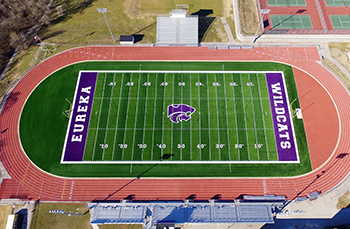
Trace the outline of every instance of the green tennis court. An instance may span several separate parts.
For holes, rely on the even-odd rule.
[[[330,16],[334,29],[350,29],[350,16],[348,15],[330,15]]]
[[[327,6],[330,7],[345,7],[343,6],[347,7],[350,6],[350,0],[325,0]]]
[[[273,29],[312,29],[312,26],[311,21],[309,15],[272,15],[270,16]]]
[[[305,0],[268,0],[268,6],[306,6]]]

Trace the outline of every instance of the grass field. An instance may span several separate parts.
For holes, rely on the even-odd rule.
[[[157,110],[157,101],[181,102],[188,98],[184,94],[194,94],[188,102],[192,105],[196,104],[212,108],[204,120],[210,121],[210,126],[214,132],[210,134],[214,140],[207,139],[208,146],[201,149],[197,148],[197,143],[192,138],[192,144],[184,134],[183,140],[188,142],[173,142],[174,147],[174,156],[189,159],[192,152],[192,157],[198,157],[203,149],[202,156],[209,158],[209,150],[221,152],[222,159],[239,155],[248,157],[248,153],[237,154],[238,150],[234,147],[221,148],[217,149],[215,144],[220,144],[225,139],[236,135],[238,128],[227,131],[226,120],[215,108],[227,106],[227,102],[234,97],[233,90],[229,85],[229,77],[238,77],[237,80],[247,82],[250,77],[256,81],[261,78],[263,74],[220,74],[224,66],[226,72],[263,71],[280,71],[284,73],[289,98],[297,98],[297,93],[292,68],[286,65],[275,63],[211,62],[84,62],[66,67],[56,72],[41,83],[32,94],[28,100],[22,113],[20,124],[20,133],[22,145],[31,160],[44,170],[58,175],[79,177],[131,177],[140,175],[145,176],[162,176],[166,173],[169,177],[204,176],[210,177],[217,176],[288,176],[306,173],[311,170],[310,162],[304,128],[302,120],[293,120],[299,152],[300,163],[288,164],[189,164],[133,164],[131,168],[130,164],[92,164],[86,165],[60,164],[62,151],[68,123],[68,119],[61,112],[70,108],[65,99],[73,100],[79,71],[84,70],[122,71],[139,70],[142,63],[142,71],[149,72],[155,70],[159,72],[169,71],[174,72],[169,76],[165,74],[159,74],[150,80],[151,73],[138,75],[126,74],[118,79],[124,83],[130,82],[131,77],[135,77],[134,86],[123,89],[116,89],[112,94],[112,87],[103,93],[110,93],[106,100],[107,109],[112,100],[119,104],[124,99],[119,93],[133,93],[139,94],[139,101],[142,93],[147,100],[147,109],[146,103],[139,103],[135,98],[131,109],[150,110],[151,116],[144,116],[139,112],[127,112],[130,117],[129,121],[121,118],[123,125],[134,125],[137,116],[154,118],[154,106]],[[181,86],[174,87],[177,81],[182,82],[181,75],[175,71],[213,71],[218,73],[209,76],[198,74],[189,76],[188,80],[195,81],[199,78],[211,87],[194,87],[190,90],[181,89]],[[130,141],[131,150],[134,140],[142,136],[143,131],[149,130],[153,133],[146,134],[156,140],[160,139],[153,131],[153,122],[143,122],[136,124],[140,130],[132,128],[129,133],[125,128],[119,134],[127,134],[121,138]],[[169,90],[165,89],[155,91],[156,87],[148,87],[142,88],[140,83],[142,79],[154,85],[164,81],[164,77],[169,77],[168,86],[173,85],[174,89]],[[236,91],[241,96],[245,95],[244,99],[235,99],[235,101],[252,100],[250,88],[245,85],[246,89]],[[171,131],[175,139],[181,139],[181,134],[174,134],[178,130],[172,129],[171,125],[166,128],[156,132],[168,131],[171,137]],[[264,99],[254,99],[258,104],[246,107],[241,105],[241,109],[252,109],[259,106]],[[114,73],[101,73],[103,83],[105,77],[116,77]],[[161,157],[162,149],[157,146],[155,141],[154,150]],[[209,136],[209,129],[199,131],[197,126],[197,137],[202,132]],[[165,97],[164,100],[148,97],[153,94]],[[218,86],[212,86],[218,80],[224,89],[218,90]],[[196,124],[193,116],[193,120],[182,124],[182,126]],[[255,137],[255,130],[241,136],[245,136]],[[257,159],[257,149],[248,152]],[[230,121],[230,128],[234,125],[244,125],[240,122],[234,122]],[[139,142],[135,140],[134,149],[142,151],[138,147]],[[185,144],[185,148],[177,148],[177,144]],[[218,130],[217,125],[222,126],[225,131]],[[148,150],[152,149],[152,144],[146,145]],[[297,100],[293,105],[298,108],[299,104]],[[114,135],[120,131],[111,130]],[[134,154],[139,158],[143,154]],[[201,119],[197,115],[198,124]],[[249,143],[254,145],[255,139]],[[161,111],[159,118],[163,119]],[[178,94],[170,97],[171,93]],[[144,157],[151,155],[145,153]],[[186,148],[192,149],[186,152]],[[117,142],[116,147],[121,143]],[[185,81],[186,86],[189,81]],[[264,98],[263,94],[259,98]]]
[[[55,229],[70,229],[74,228],[87,229],[91,229],[90,220],[90,215],[89,210],[86,206],[86,204],[70,204],[48,203],[38,203],[36,207],[34,214],[31,228],[36,229],[44,229],[48,228]],[[57,214],[49,213],[50,210],[61,210],[67,213],[71,211],[72,215],[70,217],[66,214]],[[73,215],[76,213],[84,214],[82,215]]]
[[[158,161],[165,155],[170,155],[167,161],[198,161],[223,161],[278,161],[265,73],[227,72],[192,73],[184,72],[99,72],[84,157],[85,161],[143,162]],[[168,107],[173,104],[185,104],[196,109],[189,120],[173,123],[167,113]]]

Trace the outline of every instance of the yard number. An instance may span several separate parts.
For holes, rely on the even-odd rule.
[[[160,86],[167,86],[169,84],[166,82],[162,82],[161,81]]]
[[[151,82],[145,82],[144,81],[143,86],[151,86]]]
[[[260,149],[263,145],[264,144],[254,144],[254,145],[256,149]]]
[[[134,86],[134,82],[128,82],[124,85],[127,86]]]
[[[235,144],[235,148],[241,149],[244,145],[245,144]]]
[[[118,144],[118,146],[122,149],[124,149],[128,147],[128,145],[126,144]]]
[[[197,148],[202,149],[207,145],[205,144],[197,144]]]
[[[247,82],[246,85],[249,86],[253,86],[255,85],[251,82]]]
[[[216,144],[216,148],[218,149],[222,149],[225,145],[226,144]]]
[[[231,83],[228,85],[233,86],[238,86],[237,83],[233,82],[229,82]]]
[[[215,86],[221,86],[221,84],[217,82],[213,82],[212,85]]]
[[[166,148],[166,144],[157,144],[157,146],[161,149],[162,149]]]
[[[147,148],[147,144],[138,144],[138,146],[140,149],[144,149]]]
[[[178,149],[182,149],[185,148],[185,144],[178,144],[177,147]]]
[[[195,85],[198,86],[204,86],[204,84],[200,82],[196,82]]]
[[[103,150],[104,149],[108,148],[108,144],[100,144],[100,146]]]
[[[181,86],[185,86],[185,82],[179,82],[178,85]]]

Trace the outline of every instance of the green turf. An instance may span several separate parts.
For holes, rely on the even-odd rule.
[[[350,29],[350,16],[348,15],[330,15],[331,19],[334,29]]]
[[[142,70],[168,70],[173,71],[177,70],[188,71],[221,71],[223,63],[226,71],[283,71],[285,76],[290,100],[297,98],[297,91],[291,67],[283,64],[273,63],[217,62],[137,62],[84,62],[68,66],[54,73],[40,84],[29,98],[23,110],[20,122],[20,135],[23,147],[31,160],[38,166],[48,172],[58,175],[72,177],[133,177],[138,176],[159,177],[163,176],[174,177],[203,177],[242,176],[246,177],[257,176],[290,176],[303,174],[310,171],[311,167],[304,128],[302,120],[293,120],[296,135],[300,160],[300,164],[214,164],[210,165],[204,164],[178,164],[130,165],[126,164],[110,165],[84,165],[60,164],[61,157],[68,120],[62,113],[70,105],[65,101],[65,97],[72,101],[79,70],[138,70],[142,64]],[[156,123],[152,120],[146,120],[144,128],[150,128],[154,125],[160,129],[154,132],[146,131],[145,135],[153,135],[153,140],[169,134],[163,127],[163,123]],[[198,94],[201,99],[198,105],[206,107],[210,102],[206,95],[198,90],[184,91],[182,93]],[[209,146],[200,154],[192,144],[192,158],[209,159]],[[152,114],[152,105],[157,108],[153,112],[158,115],[157,109],[162,110],[163,101],[156,99],[149,99],[150,103],[147,109]],[[151,160],[151,155],[156,158],[161,156],[161,149],[149,148],[145,158]],[[247,152],[230,151],[230,157],[238,159],[238,156],[242,159],[247,157]],[[170,96],[167,90],[154,88],[154,93],[158,96]],[[116,138],[133,139],[134,132],[126,131]],[[159,74],[156,79],[162,82],[171,76],[167,74]],[[247,135],[239,133],[238,138],[248,138],[254,134],[248,133]],[[199,81],[203,81],[207,79],[205,75],[198,74]],[[126,92],[122,91],[114,97],[123,97]],[[127,112],[119,114],[120,119],[127,116]],[[201,134],[206,132],[204,121]],[[117,124],[125,127],[125,121]],[[189,155],[184,153],[183,157],[188,159]],[[292,106],[299,107],[298,101]],[[165,141],[169,142],[172,138],[166,138]],[[232,78],[239,77],[235,73]],[[129,92],[137,96],[137,92]],[[181,91],[173,91],[173,93],[181,93]],[[146,97],[150,97],[152,93],[148,93]],[[236,122],[237,127],[242,123]],[[227,95],[227,98],[235,96],[231,95]],[[243,90],[241,94],[248,93]],[[272,157],[278,157],[272,153]],[[235,136],[231,131],[230,135]],[[155,77],[150,75],[147,77]],[[178,136],[175,132],[174,136]]]
[[[309,15],[270,15],[271,20],[273,29],[312,29],[312,26],[311,21]]]
[[[98,76],[84,159],[86,161],[158,161],[164,155],[173,155],[166,160],[187,161],[198,161],[202,160],[215,161],[277,161],[275,139],[269,137],[274,135],[265,74],[261,73],[197,73],[185,73],[111,72],[100,72]],[[190,119],[174,125],[167,116],[167,105],[181,103],[187,104],[197,109]],[[166,82],[167,86],[161,86],[161,82]],[[160,138],[153,138],[158,134]],[[241,144],[243,148],[237,148]]]

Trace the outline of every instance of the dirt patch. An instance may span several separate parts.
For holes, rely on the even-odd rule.
[[[139,16],[140,16],[141,0],[125,0],[124,4],[123,2],[124,10],[124,14],[128,16],[131,19],[133,19]]]
[[[350,64],[349,59],[347,55],[347,52],[350,52],[350,43],[330,43],[329,46],[332,57],[334,58],[340,63],[350,72]],[[347,86],[350,90],[350,80],[344,73],[338,74],[336,70],[335,72]],[[341,71],[340,68],[338,71],[342,72]]]
[[[241,31],[243,34],[247,34],[251,35],[255,34],[256,30],[259,25],[259,20],[258,13],[257,4],[256,0],[239,0],[238,4],[239,6],[239,14],[241,27]]]
[[[1,205],[0,208],[0,228],[5,228],[6,226],[8,215],[10,215],[12,212],[12,205]]]

